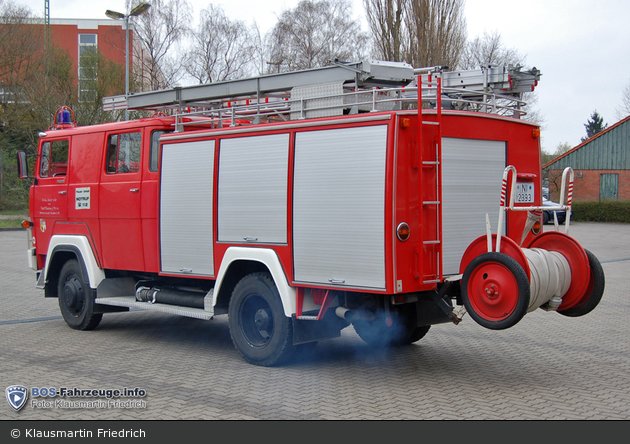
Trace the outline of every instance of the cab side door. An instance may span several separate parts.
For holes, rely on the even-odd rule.
[[[66,221],[68,217],[67,202],[68,182],[67,178],[70,143],[69,137],[58,140],[46,140],[41,143],[39,161],[36,171],[36,177],[37,185],[34,189],[33,199],[34,221],[34,229],[37,233],[38,253],[45,254],[56,223],[60,221]]]
[[[105,141],[106,145],[105,164],[102,170],[99,188],[99,211],[102,253],[104,268],[121,270],[144,271],[145,267],[142,240],[141,207],[141,191],[142,169],[141,164],[143,144],[142,130],[107,133]]]

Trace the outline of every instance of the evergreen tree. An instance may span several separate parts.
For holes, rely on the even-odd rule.
[[[607,128],[608,125],[604,123],[602,118],[597,111],[594,111],[589,119],[585,125],[587,136],[582,138],[581,141],[584,142],[600,132]]]

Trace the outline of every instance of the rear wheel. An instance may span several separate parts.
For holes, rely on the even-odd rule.
[[[59,275],[58,288],[58,301],[62,315],[67,325],[74,329],[81,330],[91,330],[97,327],[103,317],[102,313],[94,313],[94,307],[95,293],[83,279],[83,275],[81,267],[78,261],[73,259],[66,262],[63,266]]]
[[[391,309],[389,313],[379,311],[372,320],[357,320],[352,322],[355,330],[361,339],[368,344],[375,347],[380,347],[397,346],[410,344],[419,340],[426,334],[429,328],[428,326],[418,327],[416,325],[415,306],[396,306]]]
[[[294,352],[295,348],[292,341],[292,326],[291,319],[285,316],[281,299],[275,284],[270,275],[266,273],[253,273],[242,278],[234,289],[229,306],[229,323],[230,333],[235,347],[246,361],[256,365],[267,366],[277,365],[286,362]]]
[[[557,312],[561,314],[570,317],[576,317],[583,316],[594,310],[601,300],[604,292],[605,284],[605,276],[601,264],[595,255],[588,250],[584,249],[589,260],[590,274],[589,284],[583,298],[577,306],[561,311]]]
[[[423,338],[427,334],[430,329],[429,325],[425,326],[417,327],[415,329],[407,340],[405,344],[411,344],[418,341]]]

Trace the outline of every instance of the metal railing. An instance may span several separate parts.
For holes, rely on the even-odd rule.
[[[418,108],[418,90],[417,86],[390,88],[377,88],[357,90],[344,89],[343,94],[327,94],[310,97],[293,98],[288,94],[260,99],[249,97],[221,101],[208,106],[180,108],[171,106],[177,119],[176,131],[181,131],[186,126],[209,125],[213,127],[235,126],[273,121],[303,120],[315,113],[320,117]],[[442,110],[458,110],[501,115],[520,119],[527,114],[521,109],[527,104],[518,98],[490,92],[484,93],[482,101],[470,97],[470,91],[458,88],[442,88],[441,101]],[[436,109],[438,105],[437,88],[433,82],[421,87],[421,101],[423,109]]]

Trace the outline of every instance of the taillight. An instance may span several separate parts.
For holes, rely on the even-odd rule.
[[[534,235],[537,235],[541,233],[543,225],[542,226],[542,222],[539,218],[533,225],[531,230]]]
[[[403,241],[409,240],[408,239],[410,235],[410,229],[408,224],[404,222],[398,225],[396,232],[397,237],[400,241],[405,242]]]

